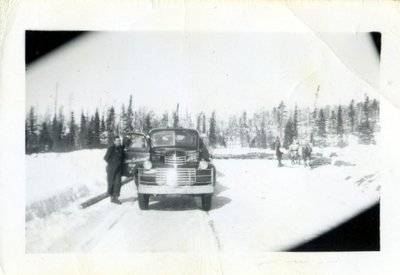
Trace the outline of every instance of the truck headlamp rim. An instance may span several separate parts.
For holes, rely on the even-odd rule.
[[[204,160],[201,160],[199,163],[199,169],[203,170],[208,168],[208,162]]]
[[[152,168],[152,163],[150,161],[146,160],[143,164],[144,169],[149,170]]]

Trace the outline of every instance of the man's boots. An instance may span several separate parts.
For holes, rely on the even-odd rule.
[[[111,202],[116,204],[120,204],[119,205],[123,203],[119,200],[118,199],[116,196],[112,196],[111,198]]]

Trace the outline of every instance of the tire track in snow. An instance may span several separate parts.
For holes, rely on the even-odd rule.
[[[109,217],[93,230],[90,239],[85,242],[84,243],[81,247],[84,251],[89,251],[93,249],[100,240],[105,235],[115,226],[120,219],[130,211],[133,203],[129,205],[122,210],[118,209],[115,211],[113,211],[108,215]],[[114,212],[121,212],[115,216]]]
[[[217,232],[214,222],[208,212],[205,212],[205,216],[207,220],[207,224],[209,225],[214,241],[216,248],[217,248],[216,255],[217,260],[218,268],[217,272],[220,274],[224,274],[222,266],[220,257],[220,253],[222,249],[222,244]]]
[[[214,222],[211,218],[211,217],[207,211],[206,216],[207,214],[208,223],[212,231],[213,235],[213,236],[215,239],[216,244],[218,248],[218,251],[221,251],[222,249],[222,245],[220,239],[216,230]]]

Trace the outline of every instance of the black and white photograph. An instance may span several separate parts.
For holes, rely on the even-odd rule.
[[[379,33],[331,33],[321,34],[333,47],[329,47],[312,34],[287,33],[109,32],[68,32],[28,30],[26,37],[26,252],[31,253],[68,252],[189,252],[202,250],[263,252],[268,251],[379,251],[379,204],[381,183],[379,169],[376,164],[380,141],[379,100],[369,82],[378,81],[381,37]],[[368,81],[356,77],[351,68],[365,71],[369,77]]]
[[[40,0],[29,1],[0,6],[0,77],[0,274],[154,274],[398,274],[397,253],[400,242],[399,188],[398,145],[400,110],[398,49],[400,45],[398,7],[392,0],[385,3],[305,1],[122,1],[85,1],[81,3],[64,0],[58,4]]]

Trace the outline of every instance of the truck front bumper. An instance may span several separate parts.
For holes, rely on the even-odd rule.
[[[156,195],[160,194],[191,194],[195,195],[200,194],[213,194],[214,192],[214,188],[213,184],[203,185],[180,186],[175,186],[161,185],[163,186],[155,185],[145,185],[139,184],[138,187],[138,193],[147,194],[152,194]]]

